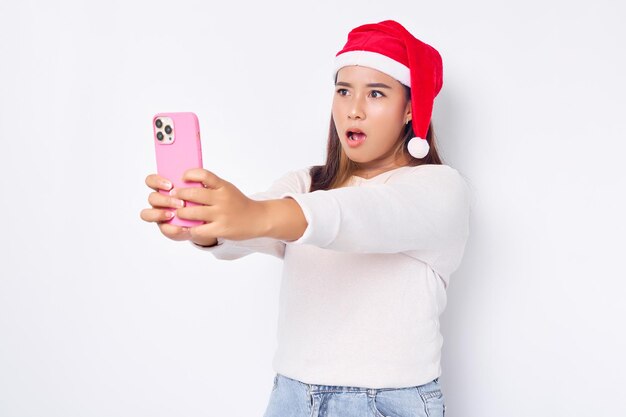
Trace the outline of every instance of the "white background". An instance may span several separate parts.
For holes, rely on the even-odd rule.
[[[182,242],[171,242],[139,217],[150,191],[143,180],[156,169],[150,122],[153,114],[162,111],[195,111],[200,119],[205,167],[249,193],[263,190],[286,171],[324,162],[332,93],[332,61],[352,27],[395,18],[419,38],[439,49],[444,61],[444,86],[435,103],[433,119],[443,159],[467,177],[475,193],[470,238],[462,266],[451,278],[447,308],[441,318],[444,341],[441,380],[449,417],[556,416],[624,415],[626,411],[624,350],[625,285],[625,80],[623,7],[618,1],[433,2],[355,1],[292,2],[118,1],[92,2],[1,1],[0,8],[0,184],[2,191],[0,245],[0,416],[261,416],[271,389],[281,260],[257,253],[235,261],[221,261]]]

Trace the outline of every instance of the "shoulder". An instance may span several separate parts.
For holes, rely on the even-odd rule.
[[[394,180],[400,181],[407,180],[440,180],[459,181],[464,182],[464,178],[458,170],[448,165],[440,164],[425,164],[412,167],[409,167],[405,170],[398,172],[398,175],[394,175]]]
[[[293,190],[297,192],[303,193],[309,189],[311,181],[310,172],[310,167],[302,167],[304,168],[291,169],[282,174],[279,178],[274,181],[274,186],[281,186],[286,187]]]
[[[302,182],[310,182],[311,178],[310,174],[311,166],[308,166],[304,167],[290,170],[285,173],[283,177],[292,178],[292,179],[296,179]]]
[[[392,178],[389,183],[408,183],[420,185],[423,189],[441,194],[447,194],[462,195],[466,198],[471,198],[471,190],[469,182],[459,170],[448,165],[440,164],[426,164],[408,168]]]

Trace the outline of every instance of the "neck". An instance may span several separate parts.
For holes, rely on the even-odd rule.
[[[401,160],[392,161],[387,163],[378,164],[374,161],[371,166],[368,164],[365,166],[362,164],[356,168],[356,169],[352,174],[364,178],[370,178],[388,171],[404,166],[408,165],[408,160],[399,159]]]

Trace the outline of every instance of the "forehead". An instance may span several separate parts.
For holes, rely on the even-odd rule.
[[[389,75],[376,69],[368,67],[356,65],[349,65],[339,69],[337,76],[337,81],[342,81],[357,84],[364,84],[378,82],[382,82],[394,88],[401,86],[401,83],[397,80]]]

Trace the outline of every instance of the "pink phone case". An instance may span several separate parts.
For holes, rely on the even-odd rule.
[[[202,183],[182,181],[182,177],[185,171],[192,168],[202,168],[202,156],[198,117],[193,112],[167,112],[154,115],[152,122],[156,154],[157,174],[169,180],[173,184],[173,188],[203,187]],[[175,216],[164,223],[182,226],[190,227],[205,224],[201,221],[182,219]],[[185,201],[185,207],[200,205],[193,202]],[[169,195],[169,191],[159,190],[160,194]],[[167,126],[171,126],[171,134],[167,134]],[[169,210],[175,213],[175,209]],[[164,120],[161,118],[170,118]]]

